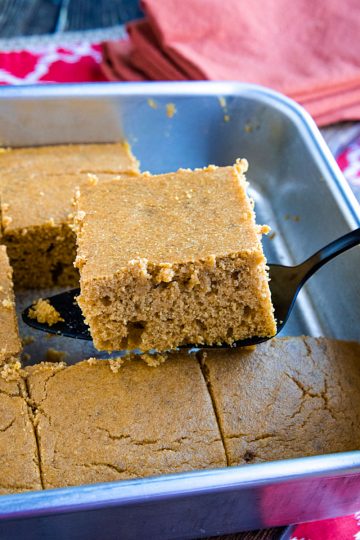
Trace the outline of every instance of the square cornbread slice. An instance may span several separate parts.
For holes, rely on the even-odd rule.
[[[0,154],[0,171],[18,171],[22,169],[29,173],[38,173],[56,175],[86,173],[111,173],[132,172],[138,169],[138,163],[132,154],[129,144],[125,141],[116,143],[90,144],[71,144],[29,147],[9,148],[2,148]]]
[[[226,466],[225,454],[210,397],[197,359],[183,352],[170,358],[157,368],[150,367],[140,360],[126,360],[117,372],[112,371],[108,361],[92,359],[67,367],[51,364],[41,364],[28,368],[27,386],[32,404],[37,410],[35,415],[44,488],[85,484],[215,467]]]
[[[235,465],[355,450],[360,449],[360,344],[321,338],[299,337],[293,338],[274,339],[258,346],[252,351],[246,350],[210,351],[205,354],[203,363],[208,384],[216,410],[226,450],[229,465]]]
[[[14,285],[21,288],[34,288],[49,287],[53,285],[76,285],[78,281],[78,274],[73,265],[75,257],[75,236],[70,226],[72,219],[72,202],[76,188],[87,183],[95,183],[105,177],[113,177],[122,172],[130,174],[137,172],[137,164],[130,152],[128,144],[118,144],[57,146],[33,148],[21,148],[0,152],[0,190],[3,236],[14,271]]]
[[[21,351],[21,343],[18,329],[15,306],[15,300],[13,291],[12,274],[12,270],[10,266],[6,251],[6,247],[0,245],[0,365],[6,363],[10,363],[16,360]]]
[[[227,343],[253,336],[270,336],[276,333],[264,256],[260,240],[263,229],[255,224],[254,210],[245,190],[246,186],[244,172],[248,165],[243,159],[232,167],[185,170],[157,176],[146,174],[116,182],[105,182],[82,190],[78,200],[77,229],[78,252],[76,262],[81,278],[81,292],[79,303],[89,326],[95,345],[98,349],[113,350],[136,347],[145,350],[153,349],[166,350],[182,344]]]
[[[42,489],[38,459],[37,445],[30,410],[26,402],[24,380],[14,375],[7,380],[2,373],[0,377],[0,494],[16,493],[25,491]]]

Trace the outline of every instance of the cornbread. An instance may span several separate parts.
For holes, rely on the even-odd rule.
[[[40,323],[47,323],[50,327],[55,324],[64,320],[60,315],[58,311],[51,305],[49,300],[40,298],[29,308],[28,317],[36,320]]]
[[[20,353],[22,347],[19,335],[15,307],[15,303],[12,280],[12,272],[6,252],[6,246],[0,246],[0,365],[13,361]]]
[[[64,364],[44,363],[21,370],[19,363],[5,366],[0,375],[0,494],[36,489],[86,484],[231,465],[245,464],[360,449],[360,343],[303,337],[276,339],[258,346],[253,350],[243,349],[201,352],[191,355],[184,352],[168,353],[166,362],[152,360],[153,367],[132,356],[106,361],[93,358],[68,367]]]
[[[42,477],[45,488],[84,484],[191,470],[226,466],[226,459],[212,404],[197,359],[182,352],[156,368],[150,367],[140,360],[126,360],[116,373],[111,370],[108,362],[94,359],[68,367],[42,364],[28,368],[27,384],[31,401],[35,409],[35,419],[41,462]]]
[[[138,169],[138,163],[131,153],[131,149],[127,142],[120,143],[100,144],[73,144],[15,148],[6,148],[0,155],[0,168],[2,172],[12,170],[32,172],[48,175],[57,175],[87,173],[111,173],[132,172]]]
[[[31,412],[24,397],[25,387],[21,377],[7,380],[0,376],[0,494],[15,493],[25,491],[42,489],[38,460],[37,446],[31,416]]]
[[[55,285],[76,285],[78,281],[78,274],[73,265],[76,250],[75,243],[75,236],[70,226],[72,222],[72,201],[77,187],[87,184],[95,184],[105,178],[113,178],[121,173],[132,174],[138,172],[137,163],[126,143],[106,144],[66,145],[43,147],[10,149],[0,153],[0,191],[3,237],[3,241],[7,245],[9,257],[14,270],[14,281],[16,286],[22,288],[40,288]]]
[[[246,160],[240,160],[235,166],[220,168],[214,166],[196,170],[180,170],[175,173],[154,176],[144,174],[130,179],[123,177],[118,181],[105,181],[97,185],[82,188],[77,203],[77,238],[78,248],[76,264],[80,271],[81,294],[78,301],[88,324],[96,347],[105,350],[138,347],[144,351],[151,349],[166,350],[182,344],[227,343],[254,336],[273,336],[276,331],[266,269],[260,238],[266,227],[257,226],[251,202],[247,196],[244,173],[247,168]]]
[[[240,350],[220,351],[211,351],[203,359],[203,366],[217,414],[229,465],[268,461],[360,449],[360,344],[317,338],[304,337],[276,339],[260,345],[253,351]]]

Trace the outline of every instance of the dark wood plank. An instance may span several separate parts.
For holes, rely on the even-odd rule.
[[[22,0],[0,0],[0,38],[53,33],[57,27],[61,6],[65,6],[64,12],[65,16],[61,29],[73,31],[108,27],[125,23],[142,16],[140,8],[140,0],[67,0]]]
[[[25,35],[51,33],[54,29],[59,10],[59,6],[55,1],[47,0],[0,0],[0,37],[4,38]]]

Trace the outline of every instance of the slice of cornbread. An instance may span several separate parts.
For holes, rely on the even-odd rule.
[[[206,353],[203,363],[208,384],[215,406],[226,450],[229,465],[269,461],[360,449],[360,343],[338,341],[322,338],[300,337],[277,339],[258,345],[254,351],[245,350],[213,351]]]
[[[57,175],[87,173],[112,173],[132,172],[138,170],[138,163],[132,154],[129,144],[125,142],[118,143],[88,144],[72,144],[1,149],[0,158],[0,171],[16,171],[25,170],[28,174],[35,173],[49,175]]]
[[[25,392],[24,381],[19,377],[13,376],[6,380],[3,373],[0,377],[0,494],[6,494],[32,490],[38,490],[42,489],[38,459],[37,447],[31,413],[24,396]]]
[[[212,405],[197,359],[185,353],[181,353],[170,358],[157,368],[150,367],[140,360],[127,360],[115,374],[111,369],[108,361],[102,360],[85,361],[70,367],[65,367],[43,364],[28,368],[27,384],[31,401],[37,410],[35,417],[41,462],[42,478],[46,488],[99,482],[222,466],[226,465],[225,454]]]
[[[143,350],[166,350],[182,344],[227,343],[254,336],[271,336],[276,332],[265,261],[260,239],[261,235],[267,229],[256,225],[252,204],[246,194],[245,172],[248,164],[243,159],[232,167],[219,168],[214,166],[193,171],[187,170],[156,176],[145,174],[132,178],[106,182],[82,189],[78,200],[77,227],[78,252],[76,262],[81,278],[81,292],[79,303],[90,329],[96,348],[108,350],[138,347]]]
[[[21,351],[21,343],[19,335],[15,306],[15,300],[13,291],[12,274],[12,270],[10,266],[6,251],[6,247],[0,245],[0,365],[6,363],[10,363],[16,360]]]
[[[133,174],[137,172],[137,163],[127,144],[104,144],[72,145],[11,149],[0,153],[0,192],[3,236],[14,271],[15,286],[23,288],[40,288],[55,285],[76,285],[78,281],[78,274],[73,265],[75,257],[75,236],[70,226],[72,222],[72,202],[76,188],[85,184],[95,183],[106,178],[112,178],[120,173]]]

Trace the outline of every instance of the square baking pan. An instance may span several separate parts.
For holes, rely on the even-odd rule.
[[[172,171],[180,167],[202,167],[208,164],[231,165],[237,157],[246,157],[250,164],[248,176],[259,222],[269,224],[275,234],[264,239],[264,247],[269,263],[297,264],[333,239],[359,226],[359,207],[314,123],[301,107],[281,95],[258,86],[237,83],[186,82],[182,83],[130,83],[55,85],[1,88],[0,93],[0,145],[17,146],[85,142],[111,142],[127,137],[143,169],[156,173]],[[75,539],[197,538],[256,528],[264,528],[352,513],[360,509],[360,451],[350,452],[132,480],[4,496],[0,496],[0,538],[25,537],[29,540],[42,537]],[[360,249],[354,248],[330,263],[313,277],[301,293],[283,335],[320,335],[342,339],[360,340],[360,281],[358,277]],[[90,345],[57,337],[57,346],[70,351],[74,360],[95,354]],[[38,338],[33,356],[40,358],[46,340]],[[18,296],[19,307],[25,300]]]

